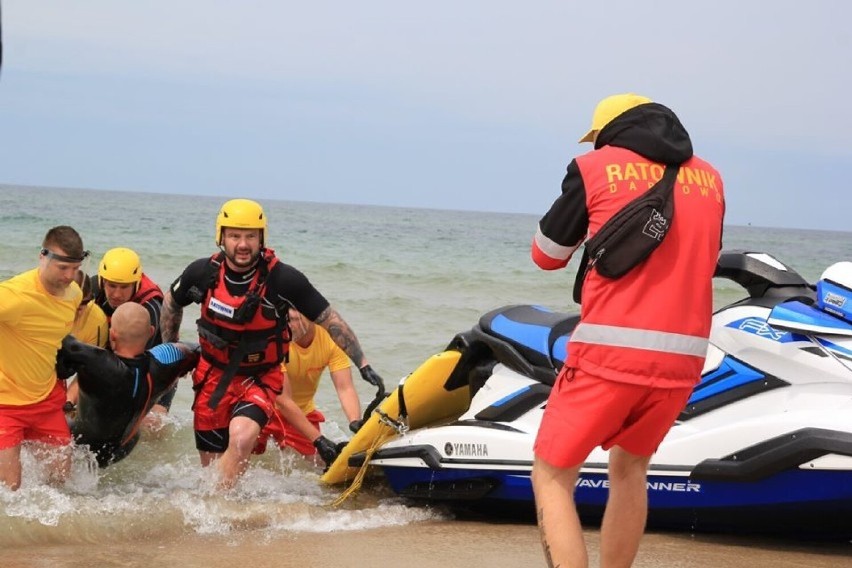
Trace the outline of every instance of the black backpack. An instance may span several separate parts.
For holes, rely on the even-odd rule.
[[[661,179],[648,191],[629,203],[605,223],[595,235],[586,242],[574,284],[573,297],[575,302],[580,303],[583,282],[589,270],[595,268],[602,276],[613,279],[620,278],[642,262],[656,249],[666,236],[673,222],[674,210],[673,190],[679,166],[668,165]]]

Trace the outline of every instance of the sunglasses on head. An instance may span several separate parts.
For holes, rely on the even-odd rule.
[[[79,263],[84,261],[88,257],[90,253],[88,250],[84,251],[81,257],[72,257],[56,253],[46,248],[41,248],[40,254],[48,258],[49,259],[53,259],[59,261],[73,263]]]

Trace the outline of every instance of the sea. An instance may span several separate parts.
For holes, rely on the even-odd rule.
[[[290,451],[271,450],[255,459],[233,493],[216,492],[210,471],[200,468],[193,441],[190,380],[182,379],[166,428],[158,436],[146,436],[128,458],[100,471],[84,447],[76,449],[72,477],[63,487],[51,487],[25,449],[23,486],[16,493],[0,487],[0,566],[130,566],[143,565],[228,566],[254,557],[253,565],[332,565],[309,561],[324,556],[307,553],[308,562],[286,563],[301,551],[323,548],[331,564],[367,566],[371,558],[354,559],[347,550],[361,550],[375,560],[377,549],[397,553],[403,559],[412,552],[404,539],[434,540],[439,551],[435,566],[499,566],[544,565],[534,523],[460,519],[456,513],[399,499],[377,479],[340,506],[331,506],[341,489],[321,485],[319,467]],[[432,354],[441,351],[457,333],[473,326],[484,312],[508,304],[538,304],[557,311],[577,312],[571,293],[577,258],[561,271],[541,272],[530,260],[529,248],[539,216],[526,214],[421,209],[260,199],[269,220],[267,243],[286,262],[302,270],[354,329],[370,363],[391,388]],[[145,272],[165,290],[190,261],[215,253],[214,224],[219,205],[228,198],[79,189],[0,185],[0,281],[35,266],[43,236],[52,225],[67,224],[77,228],[92,256],[86,271],[95,274],[97,261],[110,247],[129,247],[139,252]],[[711,566],[731,564],[752,553],[750,566],[852,566],[852,546],[783,542],[740,536],[650,534],[651,552],[640,552],[637,566]],[[723,248],[768,252],[813,283],[832,262],[852,259],[852,233],[726,225]],[[328,417],[323,433],[337,441],[347,439],[346,422],[329,379],[322,380],[316,400]],[[718,280],[714,288],[716,308],[746,296],[743,290],[731,282]],[[187,307],[180,338],[195,341],[196,307]],[[375,392],[355,375],[358,390],[364,405]],[[423,558],[407,562],[413,566],[433,566]],[[587,538],[593,546],[598,536],[591,526]],[[476,550],[478,541],[482,548],[466,561],[464,551]],[[261,555],[253,548],[267,546]]]

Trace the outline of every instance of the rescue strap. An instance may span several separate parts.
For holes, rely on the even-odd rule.
[[[375,409],[375,413],[379,415],[379,421],[393,428],[400,435],[404,435],[409,429],[409,423],[407,410],[404,393],[404,388],[405,378],[400,383],[397,389],[397,396],[399,412],[397,419],[392,419],[389,415],[377,408]]]
[[[374,411],[379,417],[379,424],[386,427],[381,429],[365,452],[364,460],[349,486],[332,502],[332,506],[338,507],[361,488],[366,475],[369,463],[377,450],[386,442],[392,438],[405,435],[409,429],[408,413],[404,395],[404,387],[405,379],[403,379],[397,389],[397,397],[399,409],[398,419],[394,419],[380,409],[375,407],[376,398],[365,413],[365,422]],[[382,391],[377,397],[379,403],[387,397]]]
[[[248,348],[250,342],[245,335],[240,340],[235,350],[232,352],[227,365],[226,365],[214,391],[208,400],[207,405],[211,410],[215,410],[231,383],[237,371],[244,356],[250,352]]]
[[[373,455],[384,443],[397,435],[395,429],[386,423],[380,422],[386,427],[381,429],[365,452],[365,457],[363,463],[354,477],[351,484],[330,504],[334,507],[338,507],[344,503],[348,498],[356,493],[361,487],[367,471],[367,467]]]

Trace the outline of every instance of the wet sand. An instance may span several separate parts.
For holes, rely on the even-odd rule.
[[[436,521],[382,529],[325,533],[280,533],[273,536],[248,532],[214,536],[190,535],[166,541],[160,540],[52,546],[33,546],[7,549],[0,552],[0,565],[4,568],[109,568],[115,567],[244,568],[328,567],[357,568],[372,566],[400,566],[420,568],[472,567],[511,568],[544,565],[536,527],[531,524],[499,524],[474,521]],[[634,566],[638,568],[682,568],[738,566],[753,568],[833,568],[852,567],[852,543],[798,543],[781,540],[653,532],[646,535]],[[586,534],[591,566],[597,566],[599,535],[597,529],[587,529]]]

